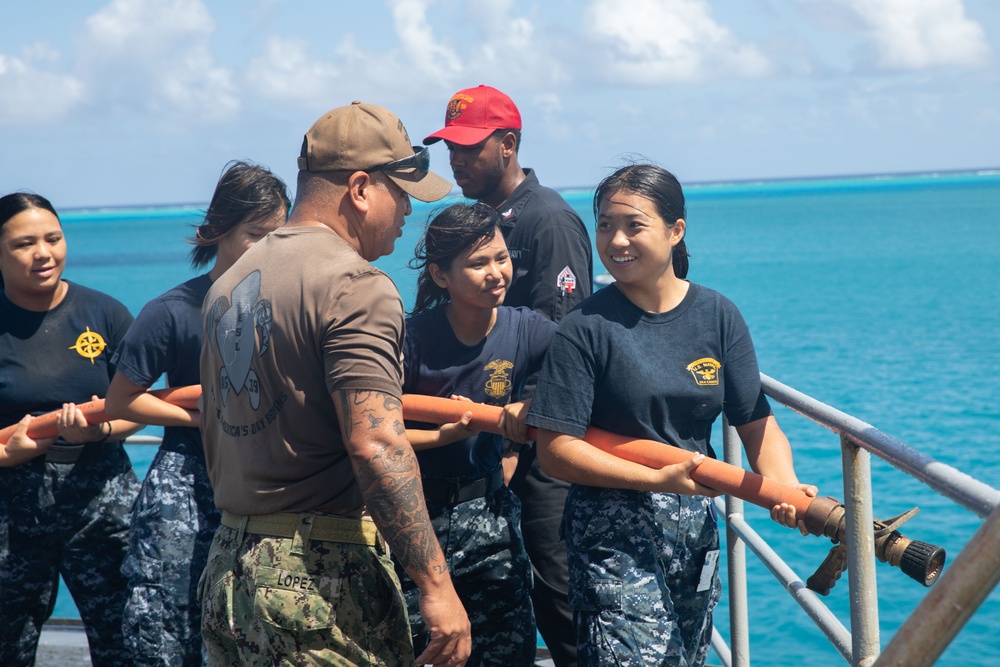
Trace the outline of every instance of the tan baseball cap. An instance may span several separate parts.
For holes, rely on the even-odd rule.
[[[305,135],[298,161],[298,170],[313,172],[340,171],[382,171],[405,192],[420,201],[431,202],[439,200],[450,193],[452,186],[447,180],[429,170],[429,150],[425,147],[412,146],[404,126],[396,115],[384,108],[355,101],[350,105],[332,109],[317,120]]]

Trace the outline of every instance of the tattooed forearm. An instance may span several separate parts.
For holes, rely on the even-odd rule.
[[[416,458],[408,446],[395,443],[386,447],[377,455],[357,465],[358,481],[368,509],[383,536],[403,567],[412,572],[429,571],[441,558],[440,547],[429,520],[424,500]]]
[[[340,392],[338,406],[345,426],[343,431],[353,462],[356,479],[368,510],[401,565],[412,574],[426,573],[439,574],[447,569],[426,510],[417,460],[406,439],[399,398],[382,392],[366,391]],[[367,424],[367,428],[353,428],[363,423]]]

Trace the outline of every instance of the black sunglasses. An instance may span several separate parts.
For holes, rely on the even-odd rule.
[[[428,147],[424,146],[413,146],[414,154],[405,158],[400,159],[386,164],[375,166],[365,170],[367,173],[378,171],[395,171],[413,168],[420,172],[426,174],[429,170],[430,156]]]

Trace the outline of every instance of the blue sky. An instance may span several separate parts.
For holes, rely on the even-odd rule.
[[[358,99],[387,106],[402,118],[414,142],[442,126],[446,101],[459,89],[486,82],[507,92],[518,104],[525,122],[521,165],[535,167],[545,185],[590,187],[629,154],[640,154],[673,170],[683,182],[988,168],[1000,166],[1000,3],[992,0],[373,0],[364,2],[285,0],[35,0],[5,3],[0,11],[0,192],[29,189],[49,197],[57,207],[206,202],[226,161],[242,157],[266,164],[293,186],[297,153],[303,133],[325,110]],[[439,143],[432,149],[434,169],[450,179],[446,150]]]

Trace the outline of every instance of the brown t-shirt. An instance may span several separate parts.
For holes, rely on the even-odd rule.
[[[401,397],[403,308],[397,288],[385,274],[367,262],[339,236],[326,227],[279,228],[256,244],[212,286],[203,305],[203,342],[200,366],[204,401],[204,440],[207,465],[218,508],[237,514],[254,515],[282,512],[318,511],[345,516],[361,516],[363,503],[344,444],[331,393],[345,388],[377,390]]]

